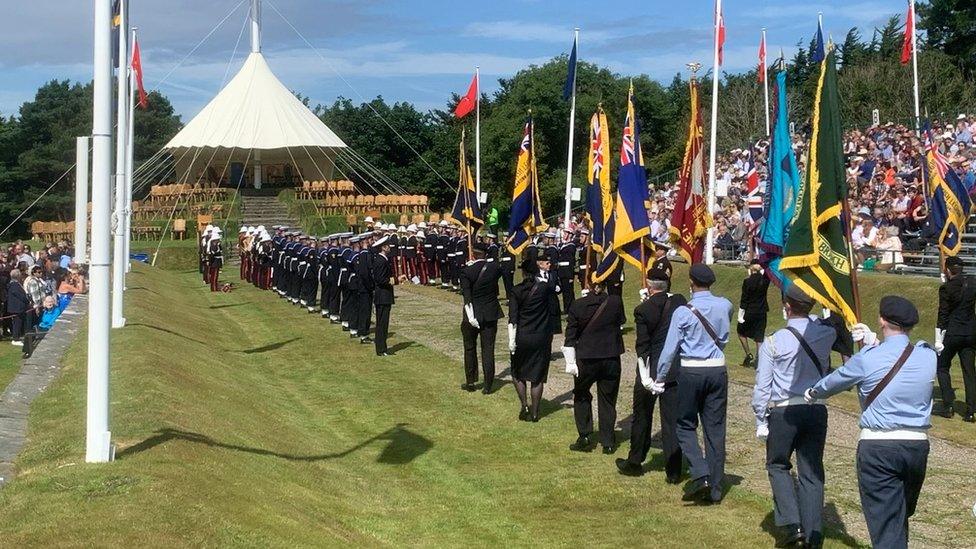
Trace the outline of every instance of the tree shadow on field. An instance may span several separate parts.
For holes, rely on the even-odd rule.
[[[252,304],[249,302],[241,302],[239,303],[234,303],[218,305],[212,305],[206,308],[213,310],[229,308],[235,307],[239,307]]]
[[[220,348],[221,351],[228,352],[251,354],[262,353],[275,350],[291,343],[303,339],[299,337],[289,339],[249,349],[232,349]],[[203,345],[209,346],[213,343],[189,336],[167,328],[143,323],[130,323],[128,327],[142,327],[161,332]]]
[[[832,540],[846,547],[868,547],[859,541],[848,533],[836,506],[834,503],[827,503],[824,508],[822,514],[823,518],[824,530],[823,536],[825,540]],[[779,528],[775,524],[774,512],[770,511],[764,518],[760,525],[762,529],[775,539],[778,539],[779,533]]]
[[[246,350],[236,351],[246,354],[252,354],[268,352],[279,349],[293,342],[301,340],[301,337],[295,337],[290,339]]]
[[[124,459],[152,449],[167,442],[175,440],[205,445],[210,447],[300,462],[315,462],[342,458],[362,449],[378,441],[386,441],[384,448],[376,458],[376,462],[391,465],[400,465],[409,463],[433,448],[433,441],[406,428],[407,423],[400,423],[389,429],[340,452],[314,455],[300,455],[277,452],[272,450],[225,443],[216,440],[203,434],[167,428],[157,430],[156,434],[134,445],[117,452],[116,459]]]

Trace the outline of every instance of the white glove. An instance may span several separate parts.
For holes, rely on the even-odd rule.
[[[738,323],[744,323],[745,321],[745,313],[744,309],[740,308],[738,310]]]
[[[944,349],[944,342],[945,330],[935,328],[935,341],[934,348],[936,352],[940,354]]]
[[[510,353],[514,353],[516,348],[516,335],[517,329],[516,325],[512,324],[508,324],[508,331],[509,349]]]
[[[582,290],[581,291],[581,297],[586,297],[590,292],[590,290],[588,289],[584,289]]]
[[[649,297],[649,293],[648,289],[644,288],[643,288],[639,290],[639,297],[641,302],[646,301]]]
[[[654,381],[651,377],[649,366],[643,358],[637,357],[638,365],[639,383],[647,390],[651,390],[651,386]]]
[[[851,331],[853,341],[860,342],[865,346],[871,346],[877,343],[878,339],[876,334],[866,325],[862,323],[859,323],[852,326]]]
[[[769,430],[768,423],[757,423],[756,436],[757,438],[763,441],[767,440],[769,434]]]
[[[786,312],[785,308],[784,306],[781,310],[782,316],[784,321],[787,320],[788,320],[788,316]]]
[[[574,376],[574,377],[579,375],[579,370],[576,361],[576,352],[574,347],[565,347],[560,347],[565,360],[565,372]]]
[[[480,323],[475,319],[473,308],[473,304],[469,303],[464,306],[464,311],[469,324],[476,329],[480,329]]]
[[[410,279],[413,284],[415,285],[419,285],[421,281],[420,280],[418,276],[415,276]]]
[[[558,285],[556,285],[555,288],[555,292],[556,294],[560,294],[561,292],[561,287]]]
[[[663,394],[665,390],[665,386],[663,382],[659,382],[653,381],[655,382],[651,382],[649,390],[652,394],[657,395]]]
[[[822,318],[825,319],[829,318],[831,314],[831,313],[830,309],[824,308],[822,311]]]
[[[808,388],[803,395],[804,401],[809,404],[814,404],[817,399],[813,395],[813,388]]]

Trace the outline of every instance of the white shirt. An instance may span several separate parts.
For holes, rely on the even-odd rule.
[[[872,226],[868,234],[865,236],[863,225],[858,225],[852,232],[851,236],[853,247],[858,248],[866,246],[871,246],[877,236],[877,227]]]

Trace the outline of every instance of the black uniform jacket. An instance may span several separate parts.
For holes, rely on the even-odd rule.
[[[622,300],[619,296],[603,293],[588,295],[575,300],[568,313],[565,343],[566,347],[575,347],[577,359],[597,359],[619,357],[624,351],[621,327],[626,321]],[[599,316],[595,316],[602,305]]]
[[[768,311],[767,293],[770,281],[769,278],[758,272],[754,272],[743,281],[741,291],[740,306],[743,310],[751,312],[763,312]]]
[[[514,287],[509,304],[509,323],[516,325],[519,331],[526,333],[537,334],[555,333],[553,329],[553,320],[558,326],[559,318],[552,319],[549,306],[550,297],[555,295],[556,278],[551,276],[547,282],[540,282],[530,276]]]
[[[946,330],[946,335],[972,336],[976,334],[976,317],[974,317],[974,306],[976,306],[976,277],[969,275],[958,275],[941,285],[939,291],[939,305],[937,323],[937,328]]]
[[[651,296],[634,309],[636,336],[636,352],[639,357],[650,358],[650,366],[652,377],[656,377],[657,359],[664,346],[673,312],[688,303],[682,294],[674,294],[669,297],[667,293],[661,292]],[[671,368],[667,381],[675,381],[679,368]]]
[[[394,289],[391,283],[392,271],[390,260],[381,254],[376,254],[372,259],[372,282],[374,286],[374,303],[377,305],[390,305],[394,304]]]
[[[460,285],[465,304],[469,303],[473,305],[475,319],[480,323],[487,321],[495,321],[504,316],[499,303],[498,281],[502,273],[497,262],[480,259],[473,262],[465,267],[460,278]]]

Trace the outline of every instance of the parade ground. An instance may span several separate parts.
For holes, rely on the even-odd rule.
[[[571,382],[556,354],[540,423],[517,422],[518,402],[508,380],[508,357],[498,345],[501,376],[492,395],[460,391],[459,296],[432,288],[398,285],[390,342],[396,358],[381,357],[320,317],[246,285],[229,293],[210,293],[191,266],[174,261],[169,270],[136,264],[127,282],[127,329],[112,338],[111,406],[117,460],[111,464],[84,464],[86,340],[81,330],[63,360],[63,372],[31,407],[27,445],[16,462],[17,475],[0,492],[0,546],[289,546],[575,546],[754,547],[771,545],[771,500],[764,470],[764,445],[756,439],[748,402],[754,370],[737,366],[743,356],[735,340],[728,345],[730,370],[727,494],[721,505],[699,506],[681,502],[681,486],[666,485],[654,445],[649,473],[638,479],[618,476],[612,459],[626,451],[633,369],[632,348],[627,351],[620,395],[617,456],[567,451],[575,436],[571,409]],[[976,489],[972,468],[976,452],[970,424],[935,417],[928,475],[911,531],[913,546],[964,547],[976,540],[976,523],[969,512]],[[832,400],[825,462],[827,470],[826,546],[866,546],[867,533],[859,507],[853,456],[857,429],[853,394]],[[918,337],[932,332],[937,281],[910,277],[874,276],[860,280],[864,317],[870,324],[882,293],[903,293],[922,305]],[[742,269],[717,266],[716,293],[737,301]],[[637,300],[637,281],[630,280],[624,295],[628,316]],[[0,356],[0,380],[10,380],[14,357]],[[685,265],[677,265],[674,278],[678,290],[687,277]],[[770,312],[770,331],[783,323],[778,313]]]

